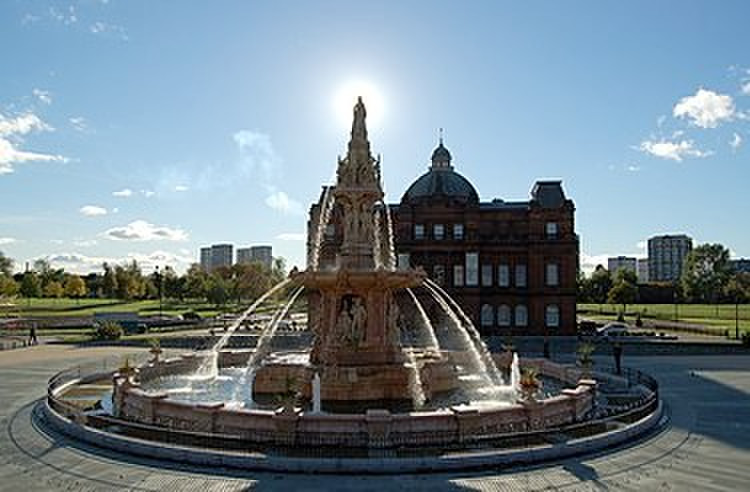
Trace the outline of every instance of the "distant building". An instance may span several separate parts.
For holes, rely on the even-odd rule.
[[[729,265],[730,263],[730,269],[735,273],[750,273],[750,259],[741,258],[739,259],[730,260]]]
[[[638,258],[637,261],[637,266],[636,270],[638,282],[640,284],[644,284],[649,282],[649,265],[648,258]]]
[[[619,257],[608,258],[608,269],[612,278],[616,275],[618,270],[624,269],[631,270],[634,272],[637,272],[637,261],[635,257],[617,256]]]
[[[221,267],[231,267],[233,263],[233,244],[217,244],[211,246],[211,270]]]
[[[272,246],[253,246],[246,248],[237,248],[237,264],[246,264],[256,262],[263,264],[266,268],[271,268],[273,261],[272,250]]]
[[[674,282],[679,280],[682,273],[683,265],[686,257],[692,249],[692,239],[686,235],[663,235],[651,237],[648,241],[649,282]]]
[[[207,272],[211,270],[211,247],[201,247],[200,250],[200,266],[203,271]]]

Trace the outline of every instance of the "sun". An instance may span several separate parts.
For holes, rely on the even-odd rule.
[[[352,80],[342,85],[335,94],[333,101],[333,105],[337,123],[347,128],[351,126],[353,114],[353,108],[356,103],[358,97],[361,96],[365,105],[367,112],[367,124],[368,128],[379,128],[383,120],[384,112],[384,101],[380,91],[373,83],[362,80]]]

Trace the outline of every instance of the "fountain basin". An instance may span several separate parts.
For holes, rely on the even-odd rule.
[[[200,365],[200,356],[191,355],[151,363],[141,367],[138,374],[116,374],[113,399],[116,416],[131,421],[178,430],[200,432],[242,439],[249,443],[307,447],[328,446],[359,448],[380,448],[464,445],[500,435],[554,427],[583,420],[593,407],[596,382],[580,379],[581,371],[542,359],[523,359],[522,365],[538,367],[542,374],[555,376],[571,386],[557,395],[537,401],[514,402],[503,401],[456,405],[426,411],[392,412],[384,408],[373,408],[357,413],[315,413],[299,407],[289,405],[272,410],[239,408],[218,401],[192,402],[171,399],[167,393],[144,390],[153,379],[190,373],[191,369]],[[258,370],[256,382],[270,391],[275,390],[291,371],[297,371],[301,377],[312,377],[312,370],[300,354],[276,354],[277,363]],[[305,379],[303,394],[309,391],[309,379]],[[498,362],[501,368],[507,356],[501,355]],[[449,355],[440,358],[449,360]]]

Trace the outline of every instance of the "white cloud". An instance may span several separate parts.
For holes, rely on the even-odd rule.
[[[637,241],[636,248],[640,250],[645,250],[647,247],[647,241],[643,240],[638,242]]]
[[[744,95],[750,95],[750,81],[747,81],[743,83],[741,87],[741,90]]]
[[[73,241],[73,244],[78,247],[90,247],[98,245],[98,241],[94,239],[78,239]]]
[[[607,268],[608,262],[607,263],[608,258],[614,256],[605,254],[601,255],[589,255],[583,252],[582,252],[580,256],[580,263],[581,269],[586,275],[590,275],[595,269],[598,265],[602,265],[605,268]]]
[[[72,117],[68,119],[69,122],[73,128],[77,131],[82,132],[86,132],[88,129],[88,125],[84,117],[78,116],[76,117]]]
[[[703,128],[715,128],[721,123],[725,121],[731,121],[735,114],[735,106],[731,96],[700,88],[695,95],[684,97],[673,107],[673,116],[677,118],[687,118],[694,125]]]
[[[60,10],[54,7],[49,7],[49,14],[52,19],[65,25],[70,25],[74,24],[78,22],[78,18],[76,14],[75,8],[72,4],[66,9]]]
[[[60,239],[53,239],[49,241],[53,244],[60,245],[64,244],[64,241]]]
[[[640,166],[632,164],[626,167],[626,170],[630,172],[638,172],[641,170]]]
[[[265,202],[268,207],[285,214],[290,214],[299,215],[304,213],[300,203],[290,198],[285,192],[279,190],[275,190],[266,198]]]
[[[106,208],[94,205],[85,205],[80,208],[79,211],[82,215],[91,217],[94,216],[102,216],[107,214],[107,210]]]
[[[276,153],[269,135],[248,130],[241,130],[233,134],[233,138],[241,154],[240,172],[247,176],[252,176],[259,172],[262,172],[262,181],[269,183],[276,168],[280,164],[280,159]]]
[[[48,105],[52,103],[52,96],[50,92],[45,90],[34,88],[31,93],[41,102]]]
[[[185,192],[189,190],[189,187],[184,185],[177,185],[174,187],[174,191],[177,192]]]
[[[133,191],[128,188],[126,188],[121,190],[112,192],[112,195],[118,197],[129,197],[133,195]]]
[[[24,135],[34,131],[51,131],[53,129],[34,114],[29,112],[13,118],[9,118],[1,114],[0,115],[0,136],[11,136]]]
[[[14,238],[8,237],[0,237],[0,245],[4,245],[11,244],[16,242],[18,241]]]
[[[144,197],[149,198],[155,195],[156,194],[154,191],[150,190],[140,190],[140,192]]]
[[[119,25],[107,23],[102,21],[97,21],[89,26],[89,31],[93,34],[98,35],[102,35],[117,38],[123,41],[129,41],[129,36],[125,28]]]
[[[281,233],[276,236],[276,239],[283,241],[305,241],[306,237],[305,233]]]
[[[737,150],[741,145],[743,140],[741,136],[741,135],[734,131],[732,140],[728,143],[733,150]]]
[[[144,274],[152,273],[157,265],[161,268],[169,266],[180,274],[185,272],[191,263],[196,262],[192,257],[158,250],[151,253],[136,253],[132,252],[122,257],[113,257],[91,256],[76,252],[70,253],[66,252],[39,257],[48,260],[53,268],[64,268],[66,272],[78,274],[85,274],[93,272],[103,272],[102,263],[107,263],[113,265],[130,263],[135,259]]]
[[[172,228],[165,226],[157,226],[146,221],[142,220],[137,220],[130,223],[125,226],[112,228],[103,233],[105,237],[112,240],[137,241],[154,241],[158,240],[175,241],[183,241],[188,239],[188,234],[183,230],[179,228]]]
[[[669,159],[680,162],[687,157],[696,157],[694,158],[707,157],[713,153],[709,151],[703,151],[697,148],[692,140],[687,140],[671,141],[664,139],[658,141],[648,140],[643,141],[636,149],[659,158]]]

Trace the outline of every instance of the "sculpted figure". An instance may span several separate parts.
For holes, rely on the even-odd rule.
[[[389,307],[387,327],[389,340],[395,346],[400,346],[401,342],[400,331],[400,325],[401,317],[399,308],[395,302],[391,302]]]
[[[356,345],[363,339],[363,335],[366,328],[367,315],[367,311],[360,298],[356,297],[351,308],[351,340]]]
[[[336,324],[336,333],[338,339],[344,339],[348,338],[348,335],[351,328],[352,322],[348,311],[346,307],[347,306],[343,306],[338,316]]]

